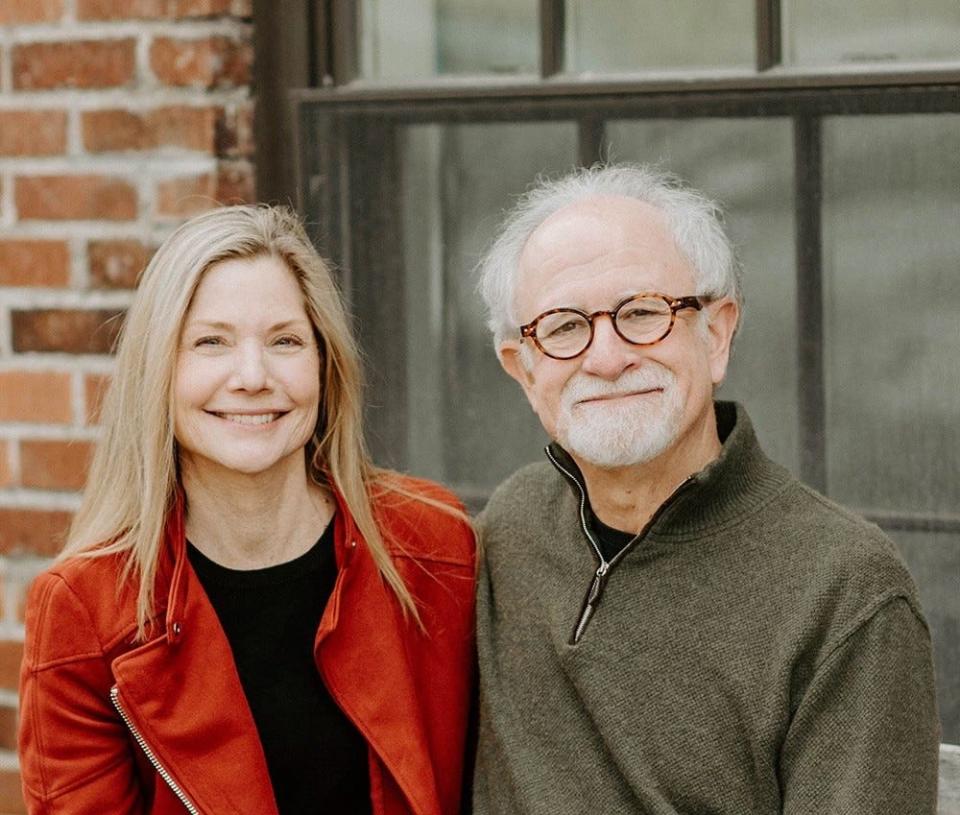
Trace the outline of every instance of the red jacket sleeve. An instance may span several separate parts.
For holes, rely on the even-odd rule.
[[[26,642],[20,682],[19,754],[24,794],[28,813],[84,815],[138,815],[145,812],[130,741],[126,729],[110,701],[112,678],[108,660],[98,640],[87,609],[61,576],[49,572],[40,576],[31,587],[26,608]]]

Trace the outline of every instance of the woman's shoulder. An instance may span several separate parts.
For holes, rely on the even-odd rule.
[[[24,612],[28,647],[27,660],[46,661],[104,653],[135,628],[135,596],[129,581],[123,581],[122,558],[118,555],[71,556],[55,563],[35,577],[28,592]]]
[[[475,535],[467,513],[462,503],[453,492],[435,482],[422,478],[390,472],[381,477],[372,493],[374,509],[391,554],[473,567],[475,558]]]

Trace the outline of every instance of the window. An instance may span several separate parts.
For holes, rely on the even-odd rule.
[[[723,396],[747,404],[766,450],[804,480],[879,523],[897,542],[919,584],[935,641],[944,741],[960,742],[960,511],[960,94],[960,21],[955,0],[847,4],[782,0],[704,4],[559,0],[519,2],[367,0],[359,5],[323,3],[328,47],[318,56],[317,88],[296,93],[300,207],[316,225],[316,240],[340,267],[370,366],[371,443],[379,461],[446,482],[476,506],[509,471],[540,456],[541,430],[518,388],[499,370],[483,320],[472,270],[506,206],[541,172],[559,172],[603,158],[663,163],[727,205],[729,226],[746,266],[747,314]]]

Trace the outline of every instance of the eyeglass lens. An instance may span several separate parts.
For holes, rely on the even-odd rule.
[[[589,345],[591,337],[590,323],[586,317],[574,311],[560,311],[544,316],[536,325],[536,339],[545,353],[564,357],[575,356],[583,351]],[[658,298],[636,298],[621,305],[616,314],[616,329],[627,341],[639,344],[654,342],[669,328],[671,317],[671,308],[665,301]]]

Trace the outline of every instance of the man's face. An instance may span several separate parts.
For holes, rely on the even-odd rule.
[[[616,334],[609,319],[602,316],[595,320],[593,342],[582,355],[565,361],[546,357],[527,339],[522,353],[519,338],[503,342],[498,351],[505,370],[518,380],[548,433],[578,459],[606,469],[650,462],[684,440],[697,439],[713,422],[712,391],[724,377],[737,310],[730,300],[707,306],[709,313],[681,310],[668,337],[651,346],[632,346]],[[522,324],[553,308],[572,307],[590,313],[611,308],[634,293],[655,292],[677,297],[698,294],[693,269],[675,245],[662,215],[651,206],[629,198],[601,197],[574,204],[555,213],[533,232],[521,255],[515,308]]]

